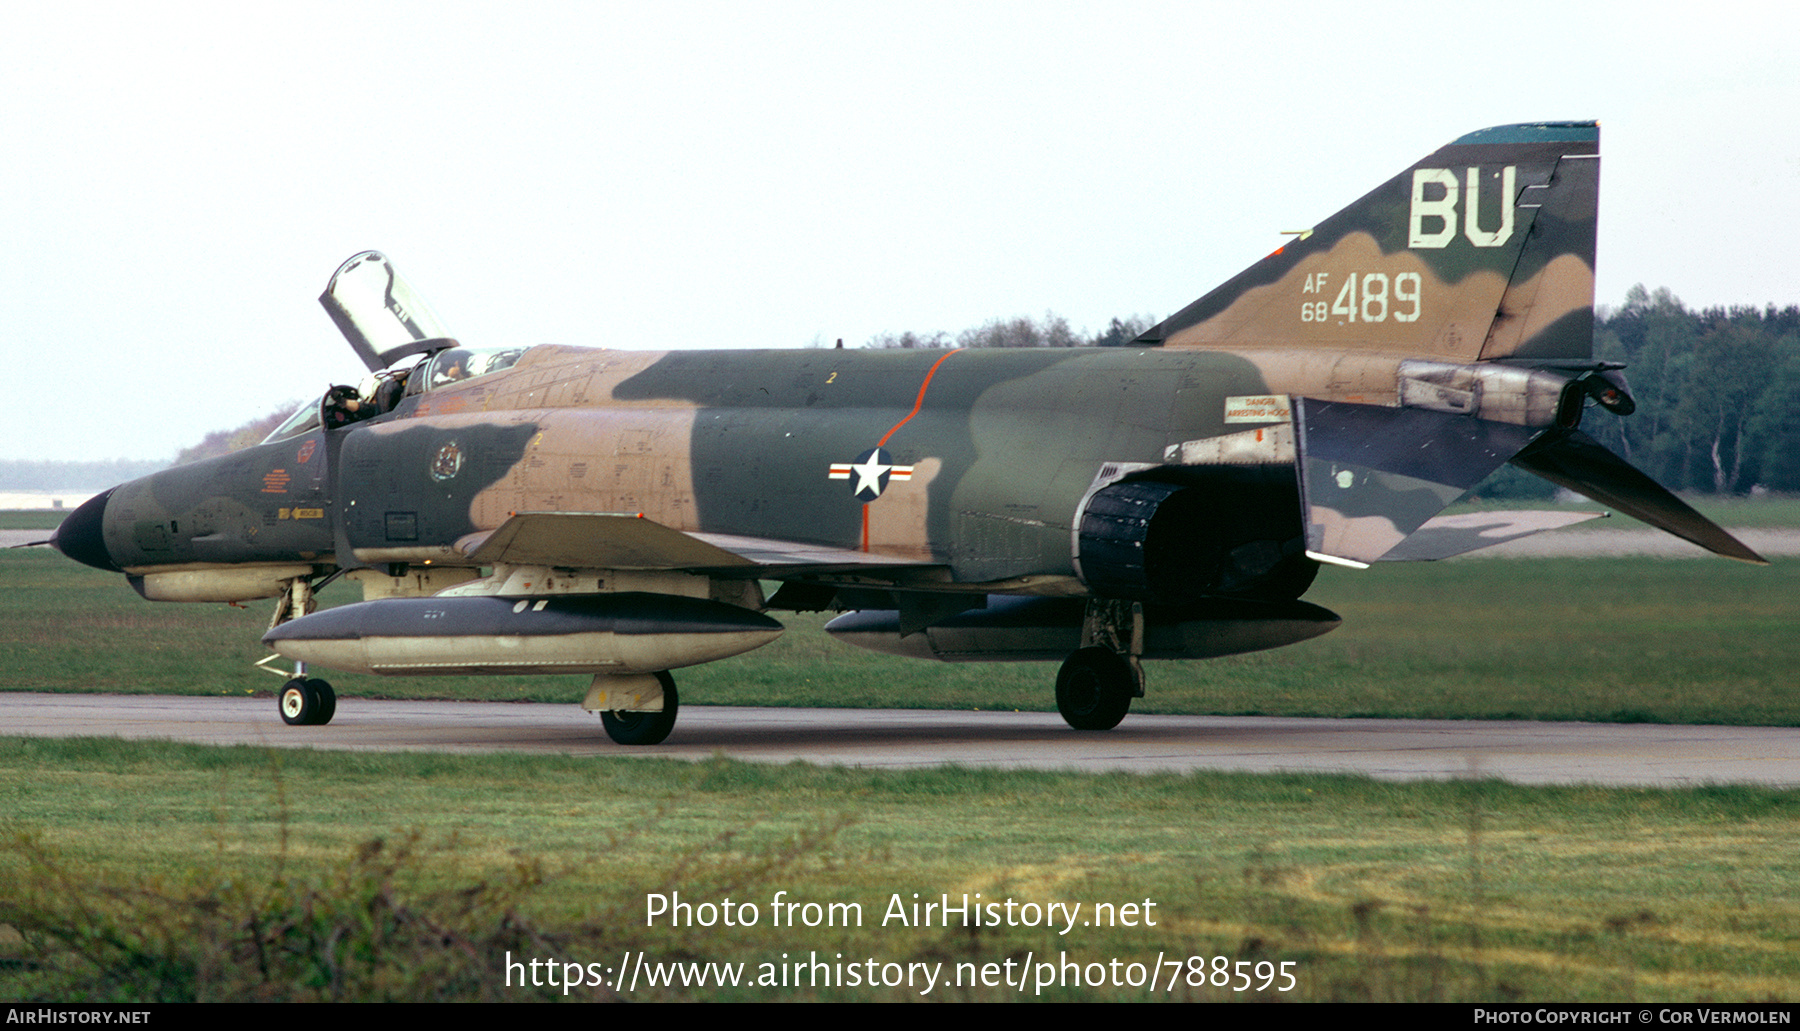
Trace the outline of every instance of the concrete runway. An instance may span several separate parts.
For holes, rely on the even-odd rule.
[[[1133,715],[1111,733],[1074,733],[1053,713],[758,708],[686,706],[667,744],[632,750],[610,743],[595,717],[573,705],[382,701],[340,696],[336,719],[327,727],[288,727],[279,721],[272,698],[60,695],[0,692],[0,724],[9,736],[111,736],[213,744],[388,751],[492,752],[703,759],[719,754],[742,760],[894,768],[957,764],[973,767],[1155,772],[1202,770],[1348,772],[1395,780],[1495,777],[1518,783],[1677,787],[1715,782],[1800,787],[1800,729],[1671,725]]]

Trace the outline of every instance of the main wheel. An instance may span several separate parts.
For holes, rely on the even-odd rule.
[[[323,680],[297,677],[287,682],[278,696],[278,707],[284,722],[290,725],[314,726],[328,724],[335,714],[336,700],[335,692],[329,683]]]
[[[601,717],[604,728],[611,739],[620,745],[654,745],[663,742],[671,732],[677,718],[679,703],[675,682],[668,672],[662,671],[654,674],[662,684],[663,696],[663,710],[656,712],[617,711],[602,711]]]
[[[334,689],[329,683],[321,679],[307,679],[306,689],[313,694],[316,710],[311,721],[311,725],[327,725],[334,717],[337,700]]]
[[[1056,694],[1059,712],[1070,726],[1078,730],[1107,730],[1117,726],[1128,712],[1134,691],[1134,678],[1127,659],[1108,649],[1092,646],[1076,651],[1064,662],[1057,677]]]
[[[318,693],[309,689],[307,680],[298,677],[287,682],[278,695],[278,707],[281,717],[286,724],[299,726],[312,725],[319,706]]]

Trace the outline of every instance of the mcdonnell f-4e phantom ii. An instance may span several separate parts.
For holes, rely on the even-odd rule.
[[[1142,660],[1206,658],[1291,644],[1333,629],[1339,617],[1301,599],[1321,565],[1443,558],[1587,517],[1549,512],[1441,516],[1452,502],[1506,461],[1733,559],[1763,560],[1579,429],[1590,408],[1627,416],[1635,406],[1620,368],[1591,356],[1599,127],[1591,122],[1490,127],[1453,141],[1121,348],[995,350],[630,351],[553,346],[480,350],[457,343],[380,253],[360,253],[338,269],[321,300],[371,374],[361,387],[334,386],[254,448],[121,484],[70,514],[51,543],[71,559],[124,574],[145,599],[170,601],[278,600],[266,643],[295,667],[277,700],[288,724],[327,723],[336,695],[309,665],[380,674],[594,673],[584,704],[620,744],[657,744],[674,726],[679,699],[669,670],[749,652],[783,631],[768,611],[843,611],[826,629],[845,641],[887,652],[950,661],[1060,660],[1056,704],[1073,728],[1111,729],[1144,691]],[[313,590],[338,576],[361,584],[363,601],[314,612]]]

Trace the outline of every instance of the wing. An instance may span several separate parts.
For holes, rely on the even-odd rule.
[[[466,536],[456,545],[472,563],[483,566],[530,566],[580,569],[667,570],[729,577],[779,579],[786,576],[867,570],[936,569],[934,565],[842,548],[728,534],[683,532],[637,514],[540,512],[515,514],[495,530]]]

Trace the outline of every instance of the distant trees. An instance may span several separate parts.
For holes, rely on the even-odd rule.
[[[1152,327],[1158,320],[1148,315],[1133,315],[1121,319],[1116,317],[1111,320],[1106,330],[1092,338],[1089,342],[1092,346],[1123,346]]]
[[[1758,486],[1773,491],[1800,492],[1800,305],[1689,310],[1666,287],[1650,292],[1641,285],[1633,286],[1620,309],[1596,313],[1595,358],[1623,362],[1639,409],[1632,416],[1614,420],[1594,411],[1582,428],[1671,489],[1708,493],[1745,493]]]
[[[942,349],[956,347],[955,342],[943,331],[923,334],[908,331],[901,333],[881,333],[871,338],[864,346],[869,349]]]
[[[42,491],[84,490],[94,491],[156,472],[174,465],[186,464],[243,449],[259,443],[288,417],[299,404],[295,401],[272,413],[249,421],[235,428],[209,433],[197,444],[179,452],[174,461],[115,460],[103,461],[28,461],[0,460],[0,489]]]
[[[179,452],[173,464],[183,465],[244,449],[258,444],[286,420],[298,406],[298,402],[292,402],[280,409],[231,429],[215,431],[206,435],[199,443]]]
[[[1065,317],[1047,311],[1040,321],[1024,316],[1007,319],[993,319],[979,326],[964,330],[954,336],[942,331],[922,334],[913,332],[876,334],[864,346],[873,349],[903,348],[908,349],[1115,346],[1121,346],[1153,325],[1156,320],[1148,316],[1138,315],[1112,319],[1106,329],[1090,336],[1075,332]]]

